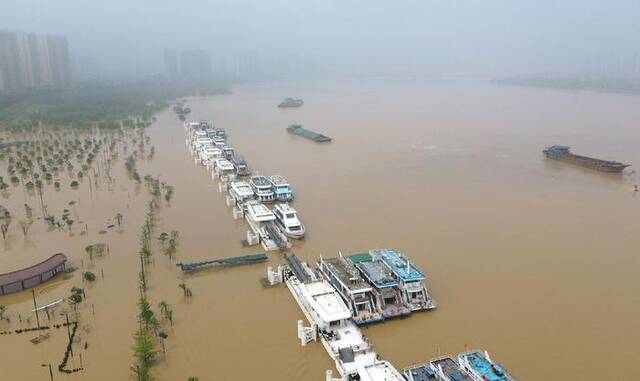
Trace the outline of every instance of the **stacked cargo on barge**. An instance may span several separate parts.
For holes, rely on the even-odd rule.
[[[305,129],[302,125],[294,124],[287,127],[287,132],[297,135],[316,142],[330,142],[331,138],[327,136]]]
[[[631,165],[625,164],[615,161],[610,161],[572,154],[569,146],[554,145],[546,148],[543,152],[547,158],[562,161],[600,171],[611,173],[620,173],[627,167]]]

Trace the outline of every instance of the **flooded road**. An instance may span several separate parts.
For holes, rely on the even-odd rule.
[[[294,204],[307,228],[307,238],[292,249],[306,260],[383,247],[404,251],[425,273],[439,309],[364,329],[378,353],[400,368],[446,353],[456,354],[468,348],[482,348],[522,380],[593,379],[596,373],[612,380],[633,380],[640,329],[639,245],[640,197],[632,194],[637,175],[611,176],[544,159],[540,150],[551,144],[570,144],[576,153],[640,165],[639,97],[494,86],[479,82],[382,79],[344,81],[284,82],[236,86],[231,95],[188,100],[193,119],[210,119],[228,131],[230,143],[245,156],[252,168],[266,175],[286,175],[296,194]],[[186,302],[177,286],[181,277],[176,267],[158,252],[150,269],[149,299],[155,304],[164,299],[174,306],[175,325],[168,330],[167,353],[152,370],[157,380],[182,380],[194,375],[206,380],[262,379],[267,380],[318,380],[332,364],[321,345],[298,346],[295,323],[303,317],[286,288],[263,289],[258,280],[265,275],[265,265],[205,272],[184,278],[195,296]],[[87,244],[100,240],[110,243],[111,254],[92,265],[105,271],[105,278],[90,287],[83,317],[92,330],[84,335],[90,346],[83,355],[85,371],[71,376],[57,374],[55,379],[128,380],[136,310],[138,233],[144,217],[147,196],[124,178],[124,168],[117,189],[90,195],[87,190],[44,193],[49,202],[61,208],[71,199],[79,198],[78,213],[100,225],[122,208],[126,223],[123,232],[70,237],[34,228],[28,245],[18,236],[0,253],[1,270],[18,268],[62,250],[79,268]],[[148,131],[157,152],[153,161],[139,163],[140,172],[155,175],[175,187],[175,198],[159,212],[159,231],[180,230],[178,261],[204,260],[260,252],[240,245],[248,226],[235,219],[205,169],[195,165],[184,144],[185,130],[171,111],[164,111]],[[1,365],[16,380],[47,379],[41,363],[58,363],[65,345],[59,338],[39,347],[15,336],[0,337]],[[330,144],[317,144],[286,133],[285,128],[293,122],[334,138]],[[78,273],[72,279],[38,293],[43,302],[66,295],[71,286],[80,283]],[[0,298],[10,311],[31,311],[30,292]],[[305,99],[303,108],[283,110],[274,107],[287,96]],[[2,204],[16,210],[25,202],[16,190]],[[270,253],[271,266],[282,260],[280,254]]]

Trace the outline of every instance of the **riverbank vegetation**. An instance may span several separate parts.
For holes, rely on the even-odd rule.
[[[531,87],[551,88],[567,90],[604,92],[640,95],[640,78],[587,78],[565,77],[545,77],[533,76],[531,77],[518,77],[495,79],[492,83],[504,85],[526,86]]]
[[[188,96],[201,95],[213,95],[226,93],[223,86],[215,82],[183,82],[146,81],[142,82],[79,86],[71,89],[56,89],[34,90],[11,94],[4,94],[0,99],[0,130],[25,131],[41,126],[82,128],[99,127],[103,129],[119,129],[123,122],[130,127],[150,123],[155,113],[167,107],[172,100]]]

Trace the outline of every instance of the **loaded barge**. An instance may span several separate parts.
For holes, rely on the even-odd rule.
[[[208,261],[189,263],[180,263],[176,264],[183,272],[190,273],[214,267],[228,267],[246,265],[266,262],[268,258],[265,254],[255,254],[253,255],[249,255],[219,259]]]
[[[592,169],[603,172],[614,173],[621,173],[626,168],[630,166],[629,164],[625,164],[615,161],[609,161],[573,154],[568,146],[553,145],[543,150],[544,155],[548,158],[573,164]]]
[[[330,142],[332,139],[326,136],[306,129],[300,125],[294,124],[287,127],[287,132],[297,135],[316,142]]]

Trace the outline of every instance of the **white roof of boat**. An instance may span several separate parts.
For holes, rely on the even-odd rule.
[[[281,212],[286,213],[297,213],[295,209],[288,204],[284,203],[279,203],[275,205],[275,208],[279,209]]]
[[[379,361],[375,363],[358,368],[358,372],[361,381],[405,381],[404,377],[387,361]]]
[[[267,208],[264,204],[257,203],[255,204],[248,204],[247,206],[248,212],[252,219],[256,221],[261,222],[272,221],[276,219],[276,218],[272,211]]]
[[[351,318],[351,313],[341,298],[330,284],[325,281],[310,282],[312,283],[301,284],[301,291],[311,306],[323,321],[328,322],[343,320]]]
[[[278,175],[274,175],[269,178],[273,185],[277,185],[275,186],[282,185],[289,185],[288,181],[282,176]]]
[[[238,181],[236,182],[232,182],[231,185],[232,189],[239,195],[244,197],[253,195],[253,191],[248,183],[247,183],[243,181]]]
[[[221,150],[211,145],[204,145],[201,149],[207,153],[220,153],[221,155],[222,151]]]
[[[217,159],[219,160],[215,160],[215,165],[222,170],[232,170],[234,169],[234,165],[232,163],[225,159]]]

